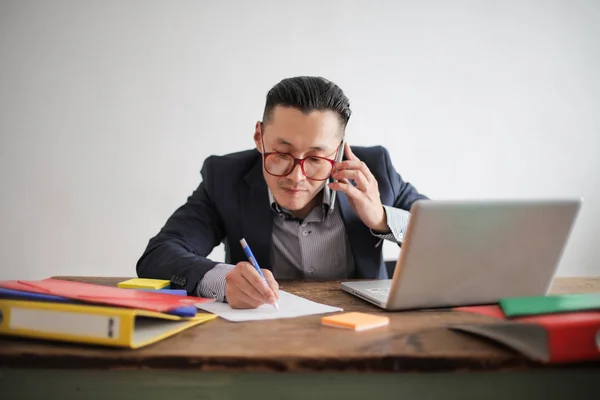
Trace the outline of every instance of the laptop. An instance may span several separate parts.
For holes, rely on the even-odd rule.
[[[402,310],[449,307],[497,303],[499,299],[506,297],[547,295],[582,203],[582,199],[563,199],[559,200],[478,200],[470,201],[448,200],[420,200],[414,203],[411,209],[411,218],[392,279],[342,282],[341,289],[387,310]]]

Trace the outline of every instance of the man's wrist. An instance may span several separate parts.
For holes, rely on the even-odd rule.
[[[391,232],[390,227],[389,229],[388,223],[387,214],[384,207],[382,205],[382,213],[383,215],[380,222],[374,227],[371,228],[374,233],[383,235]]]
[[[199,297],[212,298],[216,299],[219,302],[225,302],[226,300],[225,292],[226,286],[226,276],[236,266],[224,263],[220,263],[207,272],[201,281],[199,282],[197,290]]]
[[[400,209],[389,206],[383,206],[385,210],[387,218],[386,222],[387,224],[387,233],[379,233],[372,229],[371,228],[371,233],[379,238],[391,241],[399,244],[403,242],[410,218],[410,212],[405,210]]]

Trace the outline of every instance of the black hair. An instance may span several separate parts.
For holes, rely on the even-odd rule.
[[[332,111],[337,114],[341,122],[342,128],[345,128],[351,115],[351,111],[348,97],[344,93],[341,88],[334,83],[322,77],[302,76],[284,79],[275,85],[268,93],[266,97],[266,103],[262,120],[266,123],[271,116],[273,109],[277,106],[291,107],[299,110],[306,114],[315,111]]]

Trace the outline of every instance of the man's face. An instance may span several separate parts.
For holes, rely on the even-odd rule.
[[[307,115],[294,108],[277,106],[273,111],[269,120],[266,124],[257,123],[254,138],[257,149],[262,153],[264,139],[264,153],[274,152],[288,153],[297,158],[316,157],[323,157],[334,160],[343,136],[343,128],[336,113],[329,111],[314,111]],[[296,164],[293,170],[288,175],[279,177],[271,175],[263,168],[264,178],[275,199],[279,205],[298,214],[307,214],[321,198],[317,196],[328,180],[316,180],[308,179],[303,173],[300,165]],[[310,159],[305,162],[305,172],[309,170]],[[277,157],[277,155],[272,155],[268,157]],[[331,163],[325,162],[329,167]]]

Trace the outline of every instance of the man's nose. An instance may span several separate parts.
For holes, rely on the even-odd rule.
[[[304,180],[304,175],[302,171],[301,165],[299,163],[295,165],[293,169],[287,177],[289,179],[294,182],[299,182],[303,180]]]

